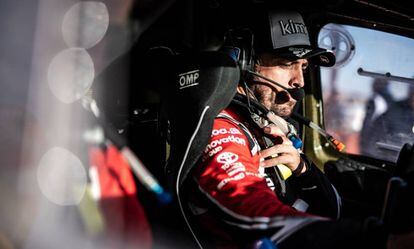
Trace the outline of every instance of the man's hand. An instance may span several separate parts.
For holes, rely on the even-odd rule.
[[[266,167],[270,167],[275,166],[279,164],[283,164],[287,166],[292,172],[298,167],[301,162],[301,158],[298,150],[294,147],[292,143],[286,136],[276,125],[271,125],[264,128],[264,132],[280,140],[280,144],[277,144],[269,148],[262,150],[260,154],[262,160],[259,166]],[[305,166],[301,174],[306,170]]]

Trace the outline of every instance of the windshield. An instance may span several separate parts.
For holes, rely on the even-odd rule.
[[[412,143],[414,136],[414,59],[414,40],[406,37],[370,29],[344,25],[328,24],[321,29],[318,38],[319,46],[333,50],[337,57],[337,63],[333,68],[321,68],[322,93],[324,105],[324,123],[327,130],[345,143],[347,147],[347,153],[368,156],[379,159],[395,162],[402,146],[406,143]]]

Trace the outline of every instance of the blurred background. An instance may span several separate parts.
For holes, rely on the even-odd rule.
[[[149,248],[153,245],[158,248],[170,248],[171,242],[153,238],[148,219],[143,207],[137,198],[139,191],[145,191],[142,185],[136,187],[134,177],[129,170],[116,172],[109,171],[111,165],[122,165],[122,158],[112,152],[110,145],[102,151],[91,151],[91,145],[85,142],[85,132],[96,126],[97,122],[92,114],[81,104],[92,97],[100,100],[101,112],[108,112],[108,116],[119,134],[126,132],[125,115],[129,113],[127,90],[131,66],[128,53],[136,40],[171,5],[172,1],[135,1],[130,0],[82,1],[70,0],[38,0],[22,1],[2,0],[0,6],[0,163],[0,249],[29,248]],[[148,109],[133,109],[136,118],[152,119]],[[117,60],[116,76],[108,80],[103,74]],[[151,200],[143,205],[149,205],[157,210],[157,206]],[[144,141],[149,138],[136,135],[134,139]],[[153,231],[157,230],[155,221]],[[105,104],[102,99],[108,100]]]

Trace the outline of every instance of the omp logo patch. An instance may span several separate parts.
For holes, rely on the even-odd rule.
[[[199,70],[195,70],[187,72],[178,75],[178,79],[179,87],[180,90],[186,88],[200,84],[199,83],[198,81],[199,77]]]

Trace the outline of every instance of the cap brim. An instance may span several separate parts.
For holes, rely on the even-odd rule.
[[[305,47],[289,47],[287,48],[279,49],[275,51],[281,57],[293,60],[302,59],[308,59],[312,63],[321,66],[330,67],[334,65],[336,60],[335,55],[332,51],[326,49],[315,47],[317,48]]]

